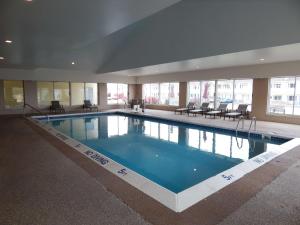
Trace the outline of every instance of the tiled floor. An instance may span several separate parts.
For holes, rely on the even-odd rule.
[[[215,224],[226,225],[245,225],[249,224],[276,225],[300,225],[300,147],[295,149],[279,157],[205,200],[204,200],[180,214],[172,212],[134,188],[130,186],[73,150],[66,147],[62,142],[44,133],[38,128],[20,118],[0,118],[0,191],[1,195],[0,208],[0,225],[11,225],[27,224],[36,225],[70,224],[75,225],[101,224],[110,225],[143,224],[166,225],[211,225]],[[146,114],[157,115],[167,118],[175,118],[187,121],[196,121],[210,126],[213,120],[215,126],[234,127],[236,122],[181,116],[176,116],[170,112],[147,110]],[[280,135],[298,136],[299,126],[273,123],[258,122],[258,130],[265,132],[276,131]]]
[[[231,129],[236,129],[237,123],[239,121],[235,120],[226,118],[226,121],[222,118],[215,118],[217,119],[206,117],[199,115],[195,117],[193,116],[189,116],[186,114],[182,115],[176,114],[170,111],[154,110],[146,109],[144,114],[147,115],[156,116],[168,119],[172,119],[181,121],[194,123],[203,125],[207,126],[211,126],[224,128]],[[262,121],[257,121],[256,131],[259,132],[276,136],[280,136],[294,138],[300,138],[300,125],[287,124]],[[244,131],[248,131],[250,124],[251,120],[245,120]],[[132,110],[124,110],[128,112],[132,112]],[[241,126],[238,127],[241,129]]]

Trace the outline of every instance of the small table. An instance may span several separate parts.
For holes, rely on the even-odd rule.
[[[202,116],[204,114],[205,110],[199,109],[196,109],[188,111],[188,116],[190,113],[194,116],[195,116],[199,113],[202,113]]]
[[[214,116],[214,120],[216,117],[216,115],[221,115],[222,113],[222,111],[210,111],[205,114],[205,119],[206,117],[206,115],[213,116]]]
[[[224,121],[226,117],[228,117],[230,118],[228,119],[233,118],[233,120],[234,120],[243,114],[240,113],[238,112],[229,112],[231,113],[226,113],[224,116]]]

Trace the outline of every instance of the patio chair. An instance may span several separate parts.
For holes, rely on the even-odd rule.
[[[196,114],[200,114],[205,115],[203,114],[209,111],[209,104],[211,103],[206,102],[204,104],[203,102],[199,109],[195,109],[188,111],[188,114],[190,114],[190,113],[194,116],[198,115]]]
[[[185,108],[181,108],[175,109],[175,114],[178,113],[180,113],[182,115],[183,113],[187,113],[191,110],[195,109],[195,103],[189,102],[187,106]]]
[[[222,117],[222,116],[227,110],[228,103],[221,103],[217,109],[210,111],[206,112],[205,115],[205,119],[208,114],[210,117],[213,116],[215,120],[216,116],[218,116]]]
[[[225,113],[224,116],[224,121],[226,117],[230,118],[234,118],[232,119],[234,120],[239,117],[242,116],[247,117],[248,115],[247,116],[248,112],[247,109],[249,104],[239,104],[238,108],[235,110],[231,112]]]
[[[65,111],[64,106],[63,108],[63,104],[62,106],[59,101],[51,101],[50,112],[59,113],[64,113]]]
[[[97,105],[93,105],[90,100],[84,100],[83,108],[84,110],[88,110],[93,111],[93,110],[98,111],[98,106]]]

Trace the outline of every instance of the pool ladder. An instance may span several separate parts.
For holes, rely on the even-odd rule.
[[[253,130],[256,131],[256,125],[257,121],[255,116],[254,115],[251,119],[250,125],[248,129],[248,132],[246,133],[250,134],[252,126],[253,126]],[[236,134],[238,131],[238,127],[239,129],[240,122],[242,122],[242,127],[240,128],[244,129],[244,116],[240,116],[236,126],[236,130],[235,128]]]

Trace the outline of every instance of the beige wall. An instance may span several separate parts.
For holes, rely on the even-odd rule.
[[[255,65],[241,66],[221,68],[212,69],[181,72],[172,73],[146,76],[141,76],[137,78],[137,83],[144,84],[142,83],[165,82],[170,82],[175,81],[180,82],[184,82],[196,80],[208,80],[225,79],[262,78],[268,78],[276,76],[300,76],[300,61],[296,61],[294,62],[272,63]]]

